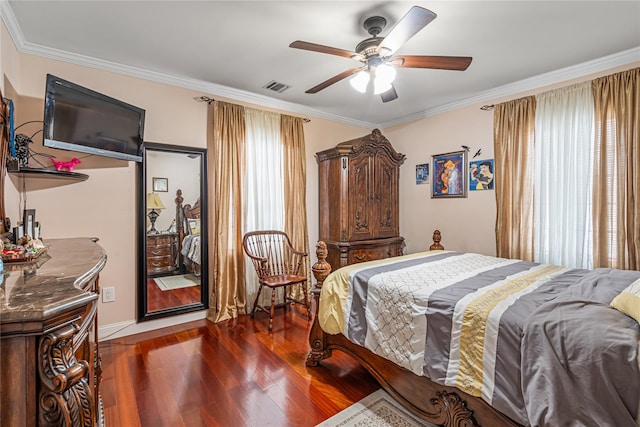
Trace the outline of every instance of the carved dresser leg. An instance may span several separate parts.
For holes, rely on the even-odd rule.
[[[44,335],[40,340],[38,355],[39,374],[42,387],[39,396],[39,426],[70,426],[93,427],[95,410],[93,394],[88,382],[89,365],[86,361],[77,361],[73,352],[73,337],[80,329],[76,324],[72,324]]]

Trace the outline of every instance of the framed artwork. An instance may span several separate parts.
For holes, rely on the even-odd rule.
[[[432,157],[432,172],[433,176],[432,183],[432,198],[444,198],[467,197],[467,169],[466,150],[434,155]]]
[[[36,213],[35,209],[25,209],[23,212],[23,234],[29,235],[30,237],[34,238],[34,233],[36,225],[35,215]]]
[[[166,178],[159,178],[153,177],[152,179],[153,191],[156,192],[168,192],[168,179]]]
[[[429,163],[424,163],[426,164],[422,164],[416,165],[416,184],[425,184],[429,182]]]
[[[469,164],[469,188],[471,191],[486,190],[494,190],[494,159],[483,160],[471,161]]]

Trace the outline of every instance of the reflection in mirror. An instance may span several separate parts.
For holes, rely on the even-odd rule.
[[[206,149],[151,143],[145,143],[144,161],[139,168],[139,207],[138,212],[140,261],[139,266],[138,307],[138,320],[145,320],[204,309],[208,307],[208,270],[206,266],[207,255],[206,206]]]

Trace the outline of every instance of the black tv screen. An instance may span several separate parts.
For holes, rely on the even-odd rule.
[[[145,110],[49,74],[47,79],[45,99],[44,136],[44,146],[138,162],[142,161],[142,151]]]

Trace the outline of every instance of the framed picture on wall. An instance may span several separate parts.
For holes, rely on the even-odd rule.
[[[422,164],[416,165],[416,184],[427,184],[429,181],[429,163],[424,163],[426,164]]]
[[[484,160],[471,161],[469,164],[469,188],[471,191],[486,190],[490,190],[494,189],[494,159],[488,159]]]
[[[153,177],[152,179],[153,191],[156,192],[168,192],[168,178],[161,178]]]
[[[444,198],[467,197],[467,171],[466,150],[434,155],[432,157],[432,198]]]

